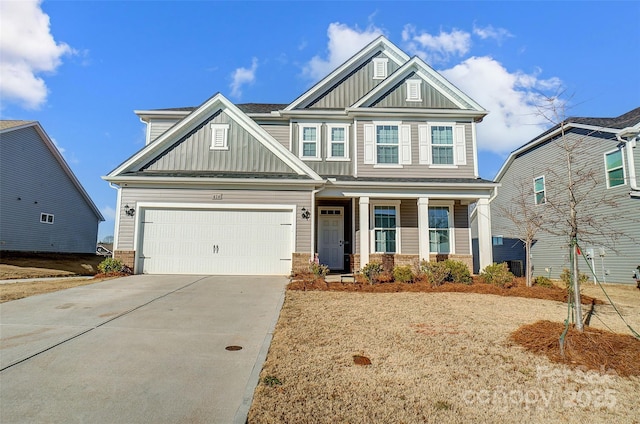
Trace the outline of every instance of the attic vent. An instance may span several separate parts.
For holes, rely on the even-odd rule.
[[[374,58],[373,60],[374,68],[374,72],[373,79],[386,79],[388,72],[388,58]]]
[[[421,80],[409,80],[406,82],[407,86],[407,101],[421,101]]]
[[[228,136],[229,124],[211,124],[212,140],[210,150],[228,150]]]

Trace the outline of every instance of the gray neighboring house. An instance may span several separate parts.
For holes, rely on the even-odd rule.
[[[640,263],[640,190],[637,177],[640,173],[640,149],[637,145],[640,128],[640,107],[614,118],[573,117],[565,121],[566,139],[572,142],[579,141],[582,154],[577,155],[575,166],[595,172],[595,186],[587,196],[594,201],[582,203],[580,213],[593,218],[598,222],[598,216],[614,217],[615,221],[606,223],[607,234],[620,234],[613,240],[606,235],[582,243],[582,248],[589,257],[599,281],[633,284],[633,271]],[[501,184],[496,197],[490,202],[493,257],[495,263],[508,262],[513,270],[525,269],[526,261],[524,247],[512,222],[503,215],[504,207],[517,197],[518,185],[524,184],[530,192],[530,207],[539,209],[543,217],[550,217],[551,211],[546,196],[563,195],[554,193],[557,184],[554,180],[552,170],[561,172],[563,152],[558,146],[560,127],[555,126],[511,153],[494,180]],[[569,267],[568,248],[568,238],[539,231],[531,252],[531,258],[535,276],[543,275],[558,278],[563,269]],[[594,278],[583,259],[579,261],[580,271]],[[606,199],[608,204],[602,204],[601,199]]]
[[[314,257],[334,271],[351,271],[377,260],[389,266],[450,258],[462,260],[471,268],[472,260],[468,205],[475,202],[487,210],[496,184],[478,177],[476,126],[488,112],[416,56],[411,58],[384,37],[379,37],[289,104],[234,104],[218,93],[198,107],[135,111],[147,127],[147,145],[103,178],[118,187],[113,256],[120,258],[137,273],[246,274],[288,274],[293,269],[307,268]],[[487,219],[481,221],[480,263],[491,264],[490,223]]]
[[[0,128],[0,251],[75,253],[95,254],[97,241],[98,225],[104,218],[42,127],[37,121],[1,120]]]

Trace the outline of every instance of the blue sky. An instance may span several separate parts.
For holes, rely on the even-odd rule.
[[[480,175],[491,180],[510,152],[550,126],[535,112],[543,97],[562,90],[570,101],[569,116],[617,116],[640,105],[640,79],[637,74],[640,55],[640,2],[488,2],[377,2],[373,1],[341,2],[193,2],[7,1],[0,1],[0,118],[38,120],[61,151],[74,172],[108,221],[100,225],[99,238],[113,234],[116,192],[102,178],[144,145],[144,127],[132,110],[190,106],[197,106],[218,91],[235,102],[288,103],[378,35],[383,34],[409,54],[419,56],[491,112],[478,127]]]

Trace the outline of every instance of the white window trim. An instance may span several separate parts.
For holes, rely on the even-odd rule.
[[[373,61],[373,67],[374,65],[373,74],[373,79],[376,80],[382,80],[387,78],[388,74],[388,63],[389,59],[387,58],[374,58]],[[384,64],[383,68],[383,73],[378,73],[379,68],[379,64]]]
[[[210,150],[229,150],[228,139],[228,133],[230,125],[228,124],[210,124],[211,132],[211,137],[212,137],[211,141]],[[216,145],[216,135],[219,131],[223,131],[222,145]]]
[[[504,238],[502,235],[492,235],[492,246],[503,246]],[[497,244],[493,242],[497,239],[499,239],[500,243],[501,244]]]
[[[420,160],[420,164],[428,164],[429,168],[444,169],[456,169],[460,166],[466,165],[466,160],[463,164],[458,158],[458,149],[462,149],[466,158],[466,145],[464,124],[459,124],[455,122],[427,122],[427,125],[419,125]],[[452,147],[453,157],[453,164],[433,164],[433,154],[432,149],[433,145],[431,137],[432,131],[432,127],[436,127],[439,126],[452,127],[453,141]],[[420,128],[426,128],[426,134],[420,132]],[[463,137],[462,141],[458,140],[459,135]],[[426,136],[426,140],[422,138]]]
[[[534,205],[538,206],[539,205],[543,205],[547,203],[547,199],[546,196],[547,192],[546,187],[546,179],[544,175],[540,175],[542,176],[534,177],[533,180],[533,195]],[[536,198],[537,200],[537,196],[536,196],[539,191],[537,192],[535,188],[535,181],[541,178],[542,178],[543,184],[543,191],[544,195],[543,200],[541,203],[537,203]]]
[[[321,142],[322,138],[321,129],[321,124],[298,123],[298,157],[303,160],[310,161],[321,161]],[[303,156],[303,132],[305,128],[316,128],[316,156]]]
[[[401,254],[401,232],[400,209],[401,200],[378,200],[376,201],[371,201],[369,206],[370,220],[371,225],[369,241],[370,246],[369,253],[386,253],[384,252],[379,252],[375,250],[375,206],[394,206],[396,209],[396,251],[392,254]]]
[[[627,186],[627,178],[625,164],[625,153],[623,149],[619,148],[612,150],[604,153],[603,158],[604,162],[606,185],[607,189],[615,189],[616,187]],[[607,155],[618,152],[618,150],[621,154],[621,167],[623,171],[623,183],[615,186],[610,186],[609,172],[613,170],[619,169],[620,168],[615,168],[610,171],[607,167]]]
[[[421,86],[423,81],[419,79],[411,79],[406,81],[406,102],[421,102],[422,100],[421,94],[422,94]],[[415,87],[415,91],[418,97],[412,97],[411,95],[412,91],[412,87]]]
[[[50,225],[54,224],[55,218],[54,214],[47,213],[41,212],[40,217],[40,223],[50,224]],[[51,221],[49,221],[49,218],[51,218]],[[45,218],[43,221],[43,217]]]
[[[427,212],[427,225],[429,224],[428,215],[429,208],[434,206],[445,207],[449,208],[449,228],[448,226],[449,236],[450,252],[447,254],[451,255],[456,254],[455,231],[455,219],[454,215],[455,211],[455,201],[430,200],[428,205]],[[429,225],[428,230],[429,234],[432,229]],[[429,250],[430,248],[430,238],[427,242],[429,243]],[[430,253],[439,254],[439,253],[430,251]]]
[[[402,129],[403,125],[402,121],[373,121],[373,148],[374,164],[374,168],[403,168],[402,141]],[[392,164],[388,163],[382,164],[378,163],[377,149],[378,145],[377,138],[377,126],[398,126],[398,164]],[[409,156],[409,162],[411,159]]]
[[[326,156],[328,161],[349,161],[349,130],[350,124],[326,124],[327,130],[327,138],[326,142],[327,148],[327,154]],[[332,139],[332,128],[344,128],[345,132],[344,149],[344,156],[332,156],[332,144],[334,143]]]

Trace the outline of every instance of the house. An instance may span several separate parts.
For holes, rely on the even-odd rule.
[[[0,128],[0,251],[16,251],[70,253],[95,253],[98,229],[98,225],[104,218],[40,124],[36,121],[1,120]]]
[[[288,274],[293,269],[306,268],[315,257],[335,271],[357,270],[373,260],[389,265],[414,264],[421,260],[458,259],[472,266],[468,205],[475,202],[488,210],[488,202],[497,184],[478,177],[476,146],[476,126],[488,112],[417,57],[411,58],[384,37],[379,37],[289,104],[234,104],[218,93],[198,107],[135,111],[147,127],[147,145],[103,178],[118,187],[114,255],[139,273],[246,274]],[[483,219],[480,263],[491,264],[490,222]]]
[[[582,185],[577,191],[579,222],[580,226],[579,245],[590,261],[579,260],[580,272],[604,282],[633,283],[633,272],[640,263],[640,189],[638,185],[638,176],[640,172],[640,149],[636,147],[640,128],[640,107],[614,118],[568,118],[563,125],[565,137],[561,137],[561,125],[555,126],[511,153],[497,175],[495,180],[502,185],[490,205],[493,257],[495,262],[507,262],[515,269],[525,269],[527,260],[520,237],[521,233],[505,212],[511,206],[519,204],[522,192],[526,194],[525,201],[530,212],[534,212],[541,218],[542,228],[536,233],[530,256],[534,274],[558,279],[563,269],[569,268],[568,235],[562,233],[554,210],[560,208],[566,219],[566,209],[560,200],[567,199],[567,167],[565,143],[573,149],[574,180]]]

